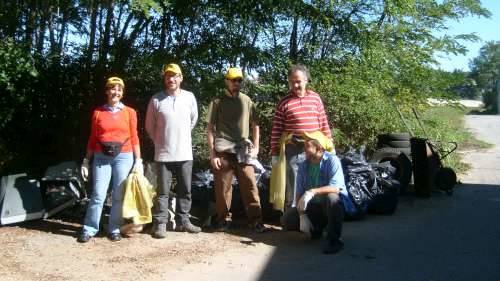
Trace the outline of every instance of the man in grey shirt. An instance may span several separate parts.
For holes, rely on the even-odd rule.
[[[176,192],[177,202],[175,219],[176,223],[175,231],[183,231],[196,234],[202,230],[190,222],[189,215],[191,207],[191,182],[193,161],[191,132],[197,121],[198,116],[197,103],[193,93],[179,88],[183,78],[179,65],[173,63],[164,66],[163,73],[164,90],[154,95],[149,102],[146,115],[146,131],[154,143],[155,149],[154,159],[158,167],[157,198],[154,205],[152,237],[157,238],[166,238],[166,225],[168,221],[168,212],[169,196],[173,173],[176,177]]]

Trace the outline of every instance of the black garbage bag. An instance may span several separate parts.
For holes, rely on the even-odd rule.
[[[392,214],[396,208],[398,202],[398,198],[400,183],[395,179],[396,169],[389,164],[384,163],[378,164],[368,163],[363,155],[363,147],[358,151],[351,147],[346,153],[339,155],[344,173],[347,191],[351,200],[355,206],[355,212],[352,211],[346,212],[347,217],[355,219],[361,218],[368,212],[380,214]]]
[[[384,163],[372,164],[371,165],[376,174],[377,183],[380,187],[381,192],[374,196],[368,207],[368,212],[376,214],[384,214],[386,215],[394,213],[397,207],[399,199],[398,200],[401,187],[401,183],[397,179],[397,169],[390,164],[390,162],[382,162]]]
[[[346,213],[347,217],[355,219],[362,218],[367,213],[369,205],[376,195],[382,192],[377,182],[377,176],[374,170],[369,163],[368,164],[363,155],[363,149],[357,150],[350,148],[347,152],[339,156],[343,170],[348,194],[355,206],[356,211],[348,210]]]

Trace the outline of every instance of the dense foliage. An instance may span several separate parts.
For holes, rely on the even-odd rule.
[[[179,62],[184,72],[183,87],[194,92],[204,113],[209,100],[221,90],[223,71],[229,66],[241,66],[247,75],[246,91],[258,101],[262,114],[262,157],[267,157],[270,121],[275,103],[287,90],[286,71],[291,63],[301,62],[311,67],[312,87],[323,96],[331,123],[335,128],[336,145],[371,143],[377,133],[402,129],[394,107],[395,103],[404,111],[449,88],[432,68],[434,53],[438,51],[457,53],[466,51],[459,41],[474,39],[473,35],[437,36],[435,31],[446,30],[445,22],[450,19],[457,20],[468,15],[489,16],[478,0],[457,1],[453,0],[250,0],[246,1],[224,0],[108,0],[28,1],[0,1],[0,151],[3,156],[0,162],[0,173],[24,171],[41,172],[49,165],[62,160],[78,160],[82,157],[89,130],[89,121],[92,108],[104,102],[103,84],[107,76],[118,75],[126,81],[125,102],[138,110],[141,122],[150,96],[161,88],[160,68],[164,63]],[[194,135],[197,161],[206,158],[203,114]],[[151,160],[151,144],[140,127],[145,158]]]
[[[489,109],[494,112],[498,112],[498,95],[497,91],[500,91],[500,41],[492,41],[486,43],[480,50],[478,57],[474,58],[470,64],[471,68],[470,76],[475,83],[473,89],[476,94],[482,96],[484,102],[486,106]]]

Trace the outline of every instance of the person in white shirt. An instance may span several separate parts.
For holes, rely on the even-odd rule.
[[[169,217],[168,213],[169,196],[172,180],[172,175],[176,175],[176,196],[177,202],[175,216],[176,226],[175,230],[198,234],[202,229],[190,223],[189,214],[192,202],[191,195],[191,183],[193,160],[191,131],[196,124],[198,117],[197,103],[193,93],[180,88],[183,78],[182,71],[177,64],[172,63],[164,66],[163,73],[164,90],[154,95],[148,104],[145,127],[149,137],[153,140],[155,149],[154,159],[158,167],[157,197],[154,204],[152,237],[157,238],[165,238],[167,234],[166,227]]]

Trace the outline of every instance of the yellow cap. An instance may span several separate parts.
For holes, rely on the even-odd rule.
[[[163,72],[164,74],[168,72],[169,72],[182,75],[181,69],[180,69],[179,65],[173,63],[167,64],[169,65],[164,66]]]
[[[124,88],[124,83],[122,79],[118,77],[110,77],[109,79],[108,77],[105,87],[108,88],[113,87],[115,85],[121,85],[122,88]]]
[[[231,80],[239,78],[243,79],[243,75],[242,72],[240,68],[229,68],[225,76],[225,78]]]

